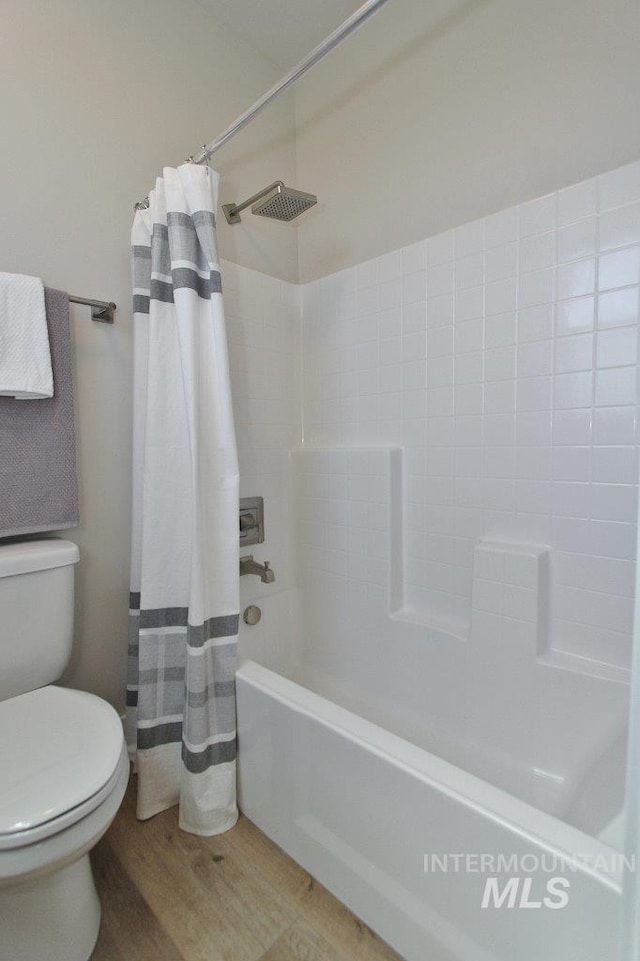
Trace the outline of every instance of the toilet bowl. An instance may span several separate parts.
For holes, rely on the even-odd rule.
[[[49,686],[0,702],[0,769],[3,778],[0,793],[0,959],[14,961],[86,961],[97,939],[100,911],[87,854],[104,833],[118,810],[127,785],[129,766],[120,719],[111,706],[91,694]]]
[[[56,678],[69,657],[71,620],[68,611],[73,565],[78,559],[77,548],[68,542],[51,540],[0,546],[0,961],[88,961],[97,938],[101,912],[88,854],[110,825],[122,801],[129,777],[129,765],[120,717],[108,703],[94,695],[46,683]],[[42,647],[42,658],[34,656]]]

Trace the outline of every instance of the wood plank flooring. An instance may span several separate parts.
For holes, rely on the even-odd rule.
[[[402,961],[401,957],[243,816],[230,832],[213,838],[198,838],[178,830],[176,808],[142,823],[135,819],[135,780],[132,776],[124,803],[109,831],[94,849],[92,860],[103,912],[99,939],[90,961]]]

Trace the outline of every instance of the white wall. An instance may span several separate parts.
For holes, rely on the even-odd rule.
[[[297,648],[297,571],[294,548],[297,537],[297,518],[293,509],[292,481],[289,466],[291,448],[300,444],[302,429],[302,361],[300,288],[295,285],[226,261],[222,267],[230,358],[231,382],[240,474],[240,497],[264,497],[265,542],[242,550],[243,557],[250,554],[260,563],[268,560],[275,575],[274,583],[263,584],[256,575],[242,576],[240,583],[241,612],[248,604],[259,604],[263,615],[258,625],[250,626],[240,623],[239,655],[288,673],[293,669],[292,657]]]
[[[0,269],[40,275],[46,283],[78,295],[115,300],[118,305],[115,328],[90,323],[87,308],[73,308],[81,527],[66,534],[80,544],[81,560],[77,575],[76,644],[67,683],[97,692],[121,707],[126,645],[130,527],[131,343],[129,236],[133,203],[144,196],[163,166],[179,163],[223,128],[277,78],[278,70],[222,27],[199,5],[189,0],[61,0],[6,0],[2,3],[0,113],[2,117]],[[232,145],[216,155],[215,164],[223,173],[223,199],[239,199],[276,177],[291,178],[294,166],[291,100],[284,99]],[[286,227],[252,218],[249,225],[219,229],[223,256],[291,280],[296,274],[295,234]]]
[[[392,0],[377,17],[296,86],[298,181],[302,188],[319,194],[319,205],[306,216],[299,229],[301,281],[316,278],[636,159],[640,153],[640,60],[638,53],[640,6],[628,0],[538,0]]]

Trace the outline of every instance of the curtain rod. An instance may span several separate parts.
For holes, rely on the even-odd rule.
[[[98,322],[114,324],[114,314],[117,307],[115,303],[69,295],[69,302],[82,305],[91,306],[91,319]]]
[[[298,63],[279,81],[231,124],[228,128],[212,141],[204,146],[199,153],[188,159],[192,162],[200,164],[208,162],[209,157],[247,125],[266,107],[356,30],[376,13],[389,0],[367,0],[355,12]],[[143,201],[135,204],[135,209],[145,209],[148,205],[148,197]]]

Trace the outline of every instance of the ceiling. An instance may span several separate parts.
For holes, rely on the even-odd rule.
[[[220,22],[259,50],[276,64],[287,69],[299,60],[338,26],[362,4],[363,0],[200,0]]]

